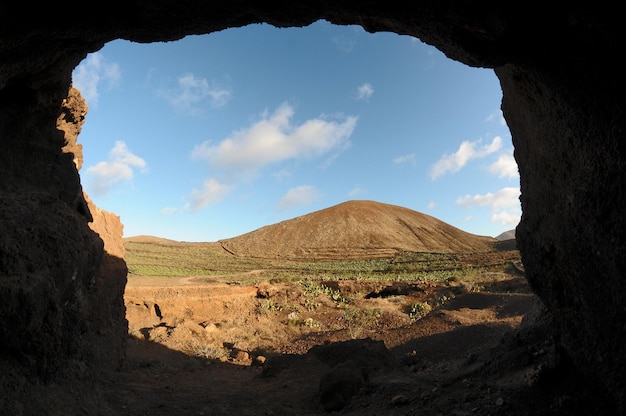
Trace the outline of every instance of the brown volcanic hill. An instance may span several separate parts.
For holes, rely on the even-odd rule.
[[[511,240],[516,238],[516,230],[514,229],[503,232],[494,238],[498,239],[496,240],[502,241]]]
[[[168,239],[155,236],[147,235],[137,235],[123,238],[124,242],[129,242],[127,241],[141,243],[160,244],[169,245],[179,243],[181,243],[177,241]]]
[[[495,238],[470,234],[428,215],[399,206],[371,201],[349,201],[334,206],[272,225],[267,226],[239,236],[219,241],[224,249],[238,256],[269,258],[316,259],[333,258],[367,258],[391,256],[401,250],[420,252],[479,252],[492,251],[497,240]]]

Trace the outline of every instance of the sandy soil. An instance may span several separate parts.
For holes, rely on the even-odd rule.
[[[539,317],[540,306],[522,276],[491,276],[491,283],[469,285],[456,282],[436,284],[361,282],[327,282],[335,289],[313,295],[303,285],[265,282],[252,286],[219,284],[202,279],[177,279],[159,283],[135,277],[129,279],[125,296],[129,326],[127,357],[122,370],[105,383],[104,395],[112,413],[123,415],[318,415],[329,414],[380,415],[493,415],[568,414],[577,401],[558,391],[568,377],[553,378],[558,372],[558,357]],[[420,320],[411,315],[411,306],[424,301],[434,308]]]

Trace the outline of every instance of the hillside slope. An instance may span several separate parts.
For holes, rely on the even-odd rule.
[[[494,238],[498,239],[497,240],[501,241],[512,240],[516,238],[516,230],[514,229],[503,232]]]
[[[307,259],[366,258],[389,256],[400,250],[423,252],[480,252],[493,250],[495,238],[470,234],[428,215],[399,206],[377,202],[360,200],[346,202],[302,216],[264,227],[239,236],[219,241],[223,248],[235,255],[250,257]]]

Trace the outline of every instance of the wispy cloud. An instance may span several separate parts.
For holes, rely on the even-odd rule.
[[[497,161],[491,164],[488,169],[490,172],[496,175],[501,178],[514,178],[519,177],[518,165],[514,158],[511,150],[509,153],[503,154],[498,157]]]
[[[180,212],[180,208],[172,207],[165,207],[160,210],[160,214],[163,215],[172,215],[177,213]]]
[[[373,95],[374,91],[374,90],[373,86],[369,83],[365,83],[358,87],[357,92],[357,100],[369,101],[369,98]]]
[[[197,211],[205,208],[210,205],[221,202],[227,194],[231,191],[232,187],[221,183],[212,178],[207,178],[200,189],[194,188],[191,194],[191,202],[187,204],[186,208],[190,209],[192,211]]]
[[[414,165],[416,164],[415,156],[415,153],[399,156],[397,157],[392,160],[394,164],[403,164],[408,163]]]
[[[434,201],[430,201],[427,206],[427,207],[429,210],[433,210],[436,206],[436,202]]]
[[[463,168],[471,159],[482,158],[501,149],[502,145],[502,141],[501,137],[497,136],[490,143],[480,147],[481,139],[473,142],[466,141],[462,142],[457,151],[452,154],[446,154],[434,164],[430,172],[431,179],[435,179],[449,172],[456,172]]]
[[[520,189],[515,187],[506,187],[494,193],[481,194],[477,194],[473,196],[467,195],[460,197],[456,200],[456,205],[467,208],[479,206],[485,206],[491,208],[492,213],[491,218],[491,222],[498,222],[504,225],[513,226],[520,222],[521,210],[519,204]]]
[[[278,181],[283,181],[292,176],[292,172],[290,170],[286,169],[283,168],[276,172],[272,173],[272,177],[273,177]]]
[[[232,96],[232,92],[229,88],[219,85],[215,82],[210,82],[206,79],[197,77],[193,73],[188,73],[178,77],[176,87],[168,91],[162,91],[161,93],[177,111],[193,115],[200,113],[205,107],[216,108],[225,105]]]
[[[236,181],[253,178],[263,167],[294,159],[326,156],[325,164],[331,163],[338,153],[349,146],[349,138],[356,125],[357,117],[342,117],[338,120],[321,117],[310,119],[299,124],[293,122],[294,110],[288,103],[283,103],[271,114],[265,111],[258,120],[250,126],[234,132],[231,136],[216,144],[205,142],[194,147],[191,157],[209,162],[211,169],[226,175],[231,183],[227,186],[212,179],[207,180],[203,188],[193,190],[187,208],[194,211],[202,209],[211,204],[220,202],[224,196],[238,186]],[[279,202],[276,208],[282,210],[311,201],[317,194],[315,188],[308,186],[301,186],[290,190]],[[279,182],[292,174],[289,170],[283,168],[272,174]]]
[[[73,86],[78,89],[89,106],[96,107],[99,99],[99,93],[98,89],[100,84],[105,83],[108,89],[114,87],[119,81],[121,77],[120,67],[117,63],[107,62],[105,58],[101,53],[96,52],[91,54],[76,67],[73,73]]]
[[[352,52],[356,44],[356,40],[354,38],[346,36],[337,36],[332,40],[337,49],[343,52],[349,53]]]
[[[357,117],[348,117],[341,121],[328,120],[320,117],[308,120],[298,125],[291,122],[295,111],[289,104],[284,103],[271,114],[263,113],[261,119],[249,127],[238,131],[228,138],[215,145],[210,142],[205,142],[195,147],[192,153],[193,158],[207,160],[216,169],[235,170],[249,174],[255,172],[268,165],[292,159],[317,157],[346,146],[357,122]]]
[[[89,193],[99,196],[105,195],[111,188],[119,183],[132,180],[134,176],[134,168],[138,168],[145,172],[147,169],[147,164],[144,159],[132,153],[127,147],[126,143],[122,141],[116,141],[114,146],[109,155],[109,160],[100,162],[93,166],[89,167],[86,171],[89,176],[93,179],[89,184]]]
[[[507,124],[502,112],[500,109],[499,109],[488,115],[486,121],[489,122],[496,122],[502,126],[506,126]]]
[[[367,189],[359,186],[356,186],[350,190],[347,195],[349,196],[347,197],[355,197],[360,195],[364,195],[368,193]]]
[[[303,206],[309,205],[320,197],[320,193],[314,186],[306,185],[302,185],[297,187],[289,189],[286,194],[282,196],[276,206],[276,209],[280,211],[284,211]]]

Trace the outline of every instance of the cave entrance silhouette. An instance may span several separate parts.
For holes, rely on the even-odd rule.
[[[135,330],[142,335],[139,337],[147,340],[154,341],[161,337],[165,337],[170,333],[175,333],[177,329],[177,326],[169,321],[164,321],[164,314],[171,313],[173,306],[163,302],[159,299],[157,302],[157,295],[153,295],[152,301],[148,301],[140,298],[140,294],[141,290],[135,290],[133,293],[133,304],[128,304],[127,307],[130,313],[135,313],[139,314],[147,311],[148,316],[141,318],[144,319],[152,319],[154,322],[153,328],[149,329],[146,326]],[[114,147],[114,153],[119,159],[104,161],[109,164],[101,165],[102,169],[101,170],[95,169],[91,172],[105,172],[113,176],[109,177],[105,175],[99,178],[103,180],[119,177],[130,179],[130,177],[124,177],[123,175],[129,167],[131,169],[138,168],[133,172],[137,177],[141,177],[141,169],[147,166],[154,170],[154,166],[147,157],[144,160],[143,153],[137,150],[138,146],[134,146],[128,141],[128,147],[122,146]],[[350,348],[371,348],[375,356],[371,356],[370,360],[378,362],[378,360],[384,360],[388,359],[387,352],[383,349],[381,349],[379,344],[373,343],[374,344],[367,343],[370,341],[364,341],[361,343],[356,343],[354,347],[349,343],[345,345],[346,351],[350,351]],[[171,361],[167,361],[167,365],[173,365],[177,372],[185,373],[189,369],[181,369],[180,366],[174,366],[173,362],[184,362],[187,367],[191,365],[179,355],[177,355],[173,352],[168,352],[164,349],[160,350],[157,349],[160,353],[155,353],[156,349],[150,352],[163,360],[162,364],[166,362],[165,357],[173,357]],[[195,348],[196,355],[202,356],[207,358],[217,353],[224,352],[214,345],[202,345],[198,344]],[[481,151],[470,146],[477,145],[470,142],[474,141],[470,138],[469,143],[470,149],[465,149],[460,147],[456,154],[456,158],[460,159],[465,158],[470,159],[473,157],[479,158],[475,155]],[[216,329],[221,325],[224,326],[228,324],[228,320],[225,322],[212,322],[204,321],[197,325],[201,326],[205,330],[212,329],[213,331],[217,331],[220,329]],[[151,369],[151,371],[168,373],[168,371],[161,368],[156,369],[156,365],[147,356],[140,359],[144,366]],[[101,61],[94,62],[94,66],[97,63],[104,66],[99,69],[105,68],[105,72],[108,65],[112,62],[106,63],[107,56],[106,55],[107,51],[105,47],[99,54]],[[321,404],[328,409],[342,409],[341,402],[338,404],[331,400],[327,402],[325,398]],[[277,312],[272,308],[272,304],[277,309],[285,307],[278,304],[269,302],[263,303],[261,301],[260,305],[265,305],[266,309],[272,313]],[[185,78],[185,79],[195,85],[199,84],[201,87],[211,84],[208,82],[204,83],[203,80],[192,77]],[[180,312],[181,316],[177,317],[180,319],[182,315],[188,314],[189,315],[198,314],[198,311],[194,312],[187,304]],[[218,87],[213,95],[209,94],[215,101],[223,98],[223,94],[218,93],[221,91]],[[88,173],[90,168],[96,168],[101,161],[94,161],[94,163],[87,163],[86,168]],[[114,212],[118,213],[117,208],[111,208],[103,203],[99,203],[96,201],[98,206],[105,209],[109,209]],[[376,301],[381,302],[388,298],[393,298],[394,295],[386,296],[372,296],[368,298],[383,298]],[[298,369],[300,376],[306,376],[311,375],[302,367]],[[454,359],[458,359],[462,360],[464,357],[462,351],[454,351],[454,354],[460,354]],[[483,338],[493,337],[492,333],[486,330],[482,334]],[[183,95],[192,101],[199,96],[193,94]],[[375,289],[372,293],[386,293],[385,289]],[[361,358],[358,353],[352,350],[351,354],[360,360]],[[412,289],[408,287],[402,289],[398,289],[395,285],[394,289],[403,290],[409,293]],[[86,130],[88,131],[90,124],[89,115],[87,115],[87,119]],[[303,322],[310,322],[312,326],[316,321],[309,317],[310,321],[304,319]],[[84,140],[79,140],[88,148],[90,144]],[[230,349],[234,351],[236,350],[234,343],[230,343]],[[459,141],[455,144],[455,148],[460,145],[463,140],[459,139]],[[352,327],[349,331],[355,331],[351,334],[357,334],[356,329]],[[358,335],[360,336],[364,328],[357,328],[359,331]],[[526,293],[520,298],[526,301],[527,299]],[[377,315],[371,315],[370,319],[378,319]],[[116,183],[108,182],[108,184],[105,180],[104,185],[110,184],[112,185],[116,185]],[[238,351],[243,353],[250,354],[253,352],[251,351]],[[428,146],[428,141],[425,143],[420,143],[420,146]],[[180,101],[176,101],[180,104],[189,105],[189,102],[183,103]],[[482,152],[489,153],[487,148],[483,148]],[[136,122],[136,114],[132,116],[132,120]],[[187,107],[186,109],[190,111],[194,111],[194,108]],[[122,108],[116,109],[121,112],[126,111]],[[419,304],[422,305],[428,305],[427,301]],[[465,322],[473,322],[474,317]],[[411,365],[416,365],[419,363],[417,362],[411,362]],[[297,394],[308,394],[308,393],[301,391]],[[125,216],[120,212],[122,215],[122,223],[124,221]],[[404,349],[408,348],[408,343],[403,346]],[[376,364],[386,366],[385,362]],[[359,87],[367,84],[355,84]],[[182,96],[175,96],[173,101]],[[485,114],[485,119],[492,114]],[[361,380],[357,377],[356,385]],[[440,334],[441,340],[446,337]],[[119,130],[119,126],[115,126],[115,130]],[[192,328],[189,324],[184,328]],[[499,101],[493,104],[499,106]],[[121,171],[122,176],[115,176],[116,174],[120,174]],[[189,322],[191,322],[190,316],[187,316]],[[243,320],[238,324],[243,326]],[[333,360],[337,358],[337,356],[333,355]],[[441,298],[448,297],[444,295],[439,297]],[[301,364],[292,364],[294,367]],[[95,111],[100,111],[100,106]],[[114,170],[119,168],[119,173]],[[489,295],[484,298],[489,300]],[[459,168],[464,167],[460,163]],[[362,315],[359,319],[365,319]],[[333,354],[339,354],[336,350]],[[360,338],[353,335],[355,339]],[[243,348],[239,343],[238,347]],[[500,334],[496,330],[494,333]],[[270,372],[275,370],[266,370]],[[242,30],[240,29],[231,29],[234,30]],[[206,35],[210,37],[214,35]],[[462,153],[463,149],[466,153]],[[94,189],[98,189],[97,185]],[[189,295],[192,297],[197,295]],[[243,305],[239,306],[243,309]],[[450,342],[449,338],[446,342]],[[318,367],[315,371],[319,371]],[[135,377],[139,374],[135,373]],[[297,29],[300,30],[307,30],[305,29]],[[137,352],[137,349],[132,350]],[[452,158],[448,160],[455,160]],[[364,91],[368,91],[366,88]],[[116,120],[120,120],[118,117]],[[483,143],[488,145],[489,143]],[[410,358],[414,360],[416,358]],[[494,398],[497,400],[500,398]],[[137,47],[142,47],[138,45]]]

